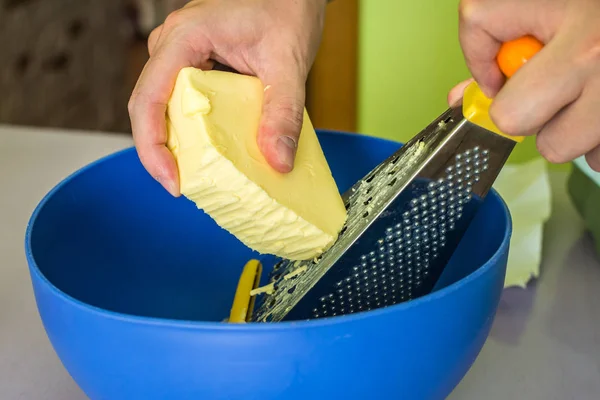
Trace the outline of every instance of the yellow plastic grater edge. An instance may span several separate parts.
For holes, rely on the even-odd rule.
[[[251,291],[258,287],[262,271],[262,264],[257,260],[253,259],[247,262],[240,277],[231,309],[228,321],[230,323],[243,323],[248,322],[248,320],[253,311],[255,301],[255,297],[250,295]]]
[[[492,120],[489,113],[489,110],[492,103],[492,99],[488,98],[482,91],[476,82],[473,82],[468,85],[464,92],[463,99],[463,116],[472,123],[494,133],[519,143],[523,141],[525,137],[519,136],[511,136],[504,133],[500,130]]]

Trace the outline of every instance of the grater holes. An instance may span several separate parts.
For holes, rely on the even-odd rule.
[[[281,277],[281,273],[277,273],[272,276],[272,281],[274,281],[274,282],[279,280]]]
[[[476,147],[456,156],[453,164],[446,167],[443,176],[425,185],[425,192],[410,201],[400,215],[400,222],[386,228],[381,238],[375,242],[373,250],[361,256],[356,264],[349,271],[350,283],[337,284],[333,290],[336,294],[335,298],[325,303],[328,315],[359,312],[390,305],[409,300],[419,295],[422,288],[431,275],[430,269],[444,247],[450,231],[454,230],[463,215],[464,206],[473,198],[471,191],[488,163],[489,153]],[[322,307],[317,307],[312,314],[323,316]]]
[[[275,272],[281,269],[282,263],[283,262],[279,262],[275,264],[273,268],[273,272]]]

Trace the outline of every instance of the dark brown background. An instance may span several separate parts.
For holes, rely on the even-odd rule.
[[[126,105],[130,93],[141,69],[147,59],[146,44],[147,33],[164,19],[168,12],[184,4],[186,0],[0,0],[0,123],[9,124],[85,129],[95,131],[130,132]],[[325,31],[319,54],[309,77],[307,106],[316,127],[352,131],[356,130],[357,62],[357,40],[358,0],[337,0],[328,5]]]

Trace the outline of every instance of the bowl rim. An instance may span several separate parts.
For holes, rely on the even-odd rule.
[[[25,252],[30,273],[34,275],[54,293],[57,297],[75,307],[100,316],[127,323],[147,325],[170,328],[232,332],[286,331],[301,328],[315,328],[348,323],[387,315],[394,312],[413,308],[425,303],[432,302],[457,291],[462,287],[474,281],[479,279],[496,265],[497,261],[508,248],[513,227],[511,215],[505,201],[493,187],[488,194],[496,197],[507,222],[501,243],[490,258],[477,269],[461,279],[443,288],[413,300],[370,311],[325,318],[310,320],[285,321],[274,323],[252,323],[232,324],[219,321],[201,321],[142,316],[104,309],[84,302],[64,292],[54,285],[42,272],[38,266],[33,255],[31,239],[34,226],[40,214],[50,199],[74,178],[99,165],[110,161],[127,153],[137,153],[134,145],[111,153],[83,166],[68,175],[47,192],[34,209],[26,226],[25,239]],[[403,144],[394,140],[350,132],[322,129],[316,129],[318,136],[357,136],[370,141]]]

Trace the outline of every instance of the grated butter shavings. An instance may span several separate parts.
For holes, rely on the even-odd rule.
[[[307,266],[305,265],[301,267],[296,269],[293,271],[287,274],[283,277],[284,280],[288,280],[293,278],[301,274],[307,270]]]
[[[250,293],[251,296],[255,296],[259,294],[265,293],[269,295],[273,294],[275,282],[266,285],[252,290]]]

